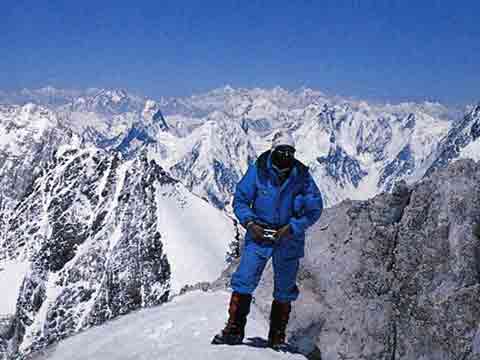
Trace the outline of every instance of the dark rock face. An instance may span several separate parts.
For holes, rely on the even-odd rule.
[[[131,145],[134,141],[138,141],[143,147],[143,144],[148,144],[156,142],[156,141],[153,137],[149,135],[147,128],[140,123],[137,123],[132,126],[122,141],[115,149],[121,152],[126,157],[134,157],[137,149]]]
[[[478,165],[471,160],[457,162],[450,165],[448,170],[434,173],[430,178],[416,187],[413,192],[410,203],[399,226],[398,241],[394,271],[395,285],[392,293],[396,309],[394,320],[397,336],[396,359],[407,359],[422,355],[426,359],[473,359],[480,355],[480,348],[473,351],[472,344],[480,319],[480,304],[478,300],[480,292],[479,264],[478,251],[480,244],[480,239],[474,234],[473,229],[480,219],[480,170]]]
[[[14,320],[14,316],[8,316],[2,315],[4,316],[0,316],[0,359],[4,360],[6,357],[8,347],[8,343],[6,339],[12,336],[11,332],[12,330],[12,325]]]
[[[124,161],[117,154],[111,155],[95,149],[68,150],[59,156],[46,174],[38,178],[33,187],[32,193],[19,204],[8,226],[6,239],[0,250],[1,258],[24,259],[31,261],[31,269],[24,279],[17,302],[16,316],[8,339],[13,353],[25,355],[87,327],[100,324],[107,320],[136,309],[160,304],[168,300],[170,285],[170,265],[163,251],[162,236],[157,227],[155,192],[157,187],[177,183],[160,167],[143,156],[134,160]]]
[[[410,187],[400,182],[390,194],[381,194],[367,201],[345,201],[325,211],[320,221],[309,230],[306,243],[306,256],[302,261],[298,279],[301,295],[295,304],[288,331],[291,340],[304,348],[306,352],[321,353],[321,359],[420,359],[424,360],[453,359],[480,359],[480,257],[480,237],[476,235],[480,217],[480,164],[470,160],[459,160],[446,168],[435,172],[428,178]],[[256,293],[256,302],[268,316],[273,288],[270,263]],[[328,222],[328,230],[320,230]]]

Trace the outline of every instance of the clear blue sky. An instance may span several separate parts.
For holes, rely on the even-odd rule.
[[[229,84],[235,87],[272,87],[278,85],[291,89],[306,86],[336,94],[368,99],[397,101],[426,99],[459,104],[480,101],[480,1],[455,0],[380,1],[304,1],[298,0],[282,1],[230,0],[214,1],[108,1],[2,0],[0,16],[0,88],[6,90],[50,85],[69,88],[100,87],[124,87],[153,97],[189,95]]]

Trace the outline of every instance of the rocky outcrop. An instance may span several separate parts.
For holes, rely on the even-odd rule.
[[[470,160],[459,160],[411,187],[399,182],[391,194],[381,194],[367,201],[345,201],[324,212],[320,221],[309,230],[306,245],[306,256],[302,261],[298,279],[301,295],[295,304],[289,329],[290,339],[306,351],[324,360],[337,359],[390,359],[401,360],[480,359],[480,238],[475,229],[480,220],[480,164]],[[269,264],[256,292],[255,301],[263,310],[267,318],[273,289],[271,264]],[[322,231],[325,224],[329,227]]]

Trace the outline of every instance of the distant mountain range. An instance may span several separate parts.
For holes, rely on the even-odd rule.
[[[471,106],[462,113],[438,103],[370,104],[366,102],[327,96],[322,92],[304,88],[289,92],[279,87],[271,89],[237,89],[227,86],[207,93],[184,98],[162,98],[155,100],[132,94],[122,89],[61,90],[50,87],[13,93],[0,93],[0,103],[11,104],[0,108],[1,126],[14,126],[20,112],[28,112],[28,121],[34,123],[48,111],[59,125],[79,136],[81,143],[122,152],[125,157],[132,156],[142,147],[147,147],[149,156],[194,192],[221,209],[228,208],[234,186],[246,169],[259,153],[268,148],[273,131],[281,128],[291,132],[297,143],[297,157],[309,166],[324,195],[327,205],[332,205],[346,198],[364,199],[391,188],[396,180],[418,181],[426,173],[455,159],[463,157],[476,157],[475,147],[478,134],[479,106]]]

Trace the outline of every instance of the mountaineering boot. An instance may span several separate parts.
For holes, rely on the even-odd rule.
[[[225,327],[220,333],[214,336],[211,343],[214,344],[222,344],[235,345],[242,344],[245,333],[245,327],[247,320],[248,313],[249,315],[252,298],[252,294],[243,294],[236,292],[232,292],[228,311],[229,317]]]
[[[289,316],[291,311],[291,302],[280,302],[276,300],[273,300],[271,308],[270,319],[270,327],[268,337],[268,346],[276,350],[283,350],[289,348],[285,341],[286,335],[286,328],[289,320]]]

